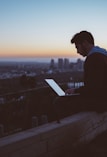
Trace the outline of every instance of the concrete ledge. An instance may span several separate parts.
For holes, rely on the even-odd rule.
[[[82,112],[67,118],[61,120],[61,123],[59,124],[55,122],[46,124],[39,127],[38,127],[9,136],[1,138],[0,141],[0,157],[59,157],[65,154],[70,151],[77,147],[85,144],[89,142],[93,139],[99,134],[106,130],[107,130],[107,112],[103,113],[89,112]]]

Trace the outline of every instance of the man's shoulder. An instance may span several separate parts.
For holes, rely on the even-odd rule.
[[[88,56],[86,59],[84,64],[86,65],[84,66],[89,66],[93,68],[97,67],[98,68],[105,67],[106,66],[107,68],[107,56],[100,53],[96,53],[98,52],[94,53]]]
[[[104,59],[105,60],[107,60],[107,56],[101,53],[96,52],[92,54],[88,56],[87,55],[86,61],[90,61],[88,60],[92,61],[96,61],[99,60],[97,61],[101,60],[100,61]]]

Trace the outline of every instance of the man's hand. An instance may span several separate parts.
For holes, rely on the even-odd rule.
[[[70,94],[74,94],[75,93],[75,89],[71,88],[72,89],[67,89],[65,92],[66,95]]]

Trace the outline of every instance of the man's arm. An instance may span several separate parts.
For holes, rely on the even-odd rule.
[[[76,90],[81,92],[79,93],[88,94],[95,95],[96,93],[96,95],[100,93],[103,88],[103,81],[105,73],[104,68],[104,60],[102,54],[96,53],[93,54],[88,57],[87,58],[84,65],[84,87],[83,87],[79,89]]]

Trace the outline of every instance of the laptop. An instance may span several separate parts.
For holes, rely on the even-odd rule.
[[[63,96],[67,95],[65,96],[74,95],[79,95],[77,94],[67,94],[69,95],[65,94],[65,93],[57,83],[52,79],[45,79],[45,80],[52,89],[56,92],[58,96]]]

